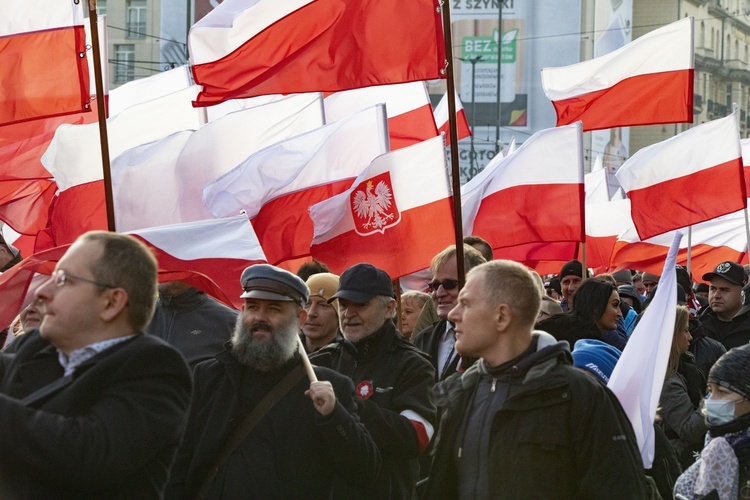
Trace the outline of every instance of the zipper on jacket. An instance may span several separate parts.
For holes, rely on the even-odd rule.
[[[494,393],[496,389],[497,378],[493,378],[491,388],[491,392]]]

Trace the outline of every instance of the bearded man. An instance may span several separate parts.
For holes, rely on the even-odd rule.
[[[307,316],[304,307],[310,295],[305,281],[286,271],[263,263],[246,268],[241,277],[245,301],[232,337],[225,350],[214,358],[197,365],[194,373],[195,389],[187,429],[171,474],[167,498],[254,498],[331,498],[340,488],[367,487],[377,476],[380,466],[380,454],[370,435],[359,422],[352,380],[331,370],[316,367],[314,371],[319,381],[310,383],[306,378],[298,348],[298,333]]]

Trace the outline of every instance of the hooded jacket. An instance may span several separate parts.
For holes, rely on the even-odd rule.
[[[436,386],[436,396],[441,414],[440,426],[435,439],[434,463],[424,498],[456,498],[459,493],[461,461],[467,444],[465,423],[471,420],[470,412],[477,410],[474,400],[488,385],[491,392],[504,391],[506,396],[500,405],[488,404],[486,418],[491,422],[487,442],[487,464],[477,464],[488,475],[483,480],[487,486],[486,496],[490,498],[647,498],[643,467],[631,427],[615,396],[591,376],[571,366],[571,355],[565,343],[557,342],[547,333],[538,331],[533,334],[532,347],[497,377],[481,360],[464,373],[455,375]]]

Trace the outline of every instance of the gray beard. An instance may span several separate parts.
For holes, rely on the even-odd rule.
[[[269,324],[261,323],[245,324],[241,313],[237,318],[235,329],[232,338],[232,351],[237,360],[242,364],[255,370],[263,372],[268,372],[281,367],[290,360],[298,349],[298,329],[296,316],[292,317],[289,322],[274,330]],[[269,340],[255,335],[251,332],[260,327],[272,331]]]

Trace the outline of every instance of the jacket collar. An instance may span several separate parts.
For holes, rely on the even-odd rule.
[[[176,296],[169,296],[159,295],[159,304],[163,307],[179,311],[192,310],[196,308],[208,299],[207,298],[206,294],[198,289],[193,288],[184,293]]]

